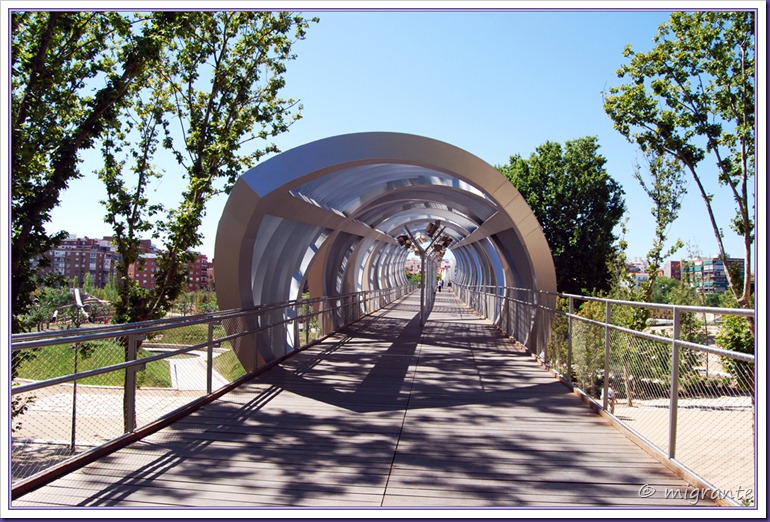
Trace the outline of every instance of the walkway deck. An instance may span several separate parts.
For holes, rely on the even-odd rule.
[[[438,293],[435,309],[421,333],[416,295],[363,320],[347,330],[295,356],[175,424],[12,502],[14,507],[35,506],[251,508],[264,507],[364,508],[375,507],[487,507],[692,506],[686,495],[690,487],[584,405],[580,399],[449,292]],[[639,494],[644,485],[655,490],[649,498]],[[681,491],[678,498],[665,498],[667,491]]]

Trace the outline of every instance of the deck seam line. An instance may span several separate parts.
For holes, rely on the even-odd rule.
[[[415,361],[415,366],[412,375],[407,401],[404,407],[404,412],[401,425],[393,451],[393,456],[389,467],[387,476],[383,490],[380,507],[384,507],[385,499],[387,495],[387,491],[391,477],[393,473],[399,445],[403,434],[406,421],[406,417],[409,410],[409,406],[412,398],[412,393],[416,379],[416,374],[419,367],[421,347],[422,343],[422,328],[420,334],[420,339],[417,344],[417,357]]]

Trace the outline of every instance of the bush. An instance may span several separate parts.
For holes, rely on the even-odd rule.
[[[748,354],[754,354],[754,339],[745,318],[738,316],[726,316],[723,321],[716,339],[718,345],[727,350]],[[752,393],[754,389],[754,363],[738,360],[728,357],[721,357],[723,366],[732,376],[739,390]]]

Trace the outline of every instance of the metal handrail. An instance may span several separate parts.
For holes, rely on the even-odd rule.
[[[97,443],[96,448],[114,446],[131,434],[156,429],[169,419],[184,414],[197,404],[215,397],[273,364],[295,353],[413,291],[415,285],[405,285],[387,289],[381,289],[308,299],[300,299],[245,309],[228,310],[199,315],[84,329],[61,330],[43,333],[19,334],[12,336],[12,351],[25,350],[35,351],[41,347],[67,344],[77,346],[82,343],[108,338],[123,338],[126,345],[126,361],[89,370],[72,373],[34,382],[24,381],[12,387],[13,400],[25,394],[72,382],[74,394],[79,380],[124,369],[126,373],[123,383],[123,421],[122,434],[108,441]],[[151,362],[167,359],[198,350],[207,351],[205,393],[187,400],[183,405],[177,405],[172,412],[156,413],[154,420],[143,420],[142,427],[136,427],[137,370]],[[277,328],[289,333],[293,323],[295,335],[293,343],[287,344],[276,359],[262,362],[250,372],[216,390],[212,387],[213,359],[213,348],[225,342]],[[209,324],[207,341],[140,358],[135,357],[139,342],[146,339],[147,334],[198,324]],[[282,310],[281,315],[258,326],[253,322],[249,328],[214,338],[214,326],[231,319],[259,317],[276,310]],[[335,314],[329,329],[323,327],[318,339],[303,343],[297,333],[299,323],[308,324],[311,318],[322,317],[327,314]],[[54,465],[13,482],[13,494],[54,479],[62,466]],[[71,450],[66,455],[66,463],[87,460],[90,450],[81,456],[74,453],[76,444],[75,426],[78,418],[73,402],[71,440],[67,445]],[[11,444],[22,443],[27,439],[13,438]],[[280,342],[289,343],[285,335]],[[27,411],[23,416],[35,414]],[[281,339],[271,335],[271,339]]]
[[[82,342],[78,337],[85,336],[93,336],[86,340],[93,340],[116,336],[122,333],[131,334],[140,332],[159,331],[166,329],[177,328],[182,325],[189,325],[210,323],[212,319],[229,319],[296,306],[305,306],[323,302],[329,299],[343,299],[349,297],[384,291],[388,291],[392,289],[380,289],[344,294],[304,299],[298,299],[246,308],[223,310],[208,313],[128,323],[41,332],[32,332],[13,334],[11,338],[12,344],[12,350],[16,350],[51,345],[50,339],[65,339],[61,342]],[[46,340],[46,343],[33,343],[38,340]]]
[[[550,361],[547,344],[548,337],[535,339],[535,348],[526,346],[534,356],[586,401],[613,419],[613,423],[626,429],[650,448],[653,454],[665,455],[666,463],[690,478],[702,488],[719,491],[716,487],[678,457],[677,448],[683,446],[678,441],[680,388],[682,349],[687,348],[694,351],[753,364],[757,361],[755,355],[687,341],[680,338],[683,314],[694,313],[755,317],[755,310],[749,309],[674,305],[602,298],[520,288],[458,285],[459,296],[480,314],[492,320],[505,334],[515,338],[516,332],[508,331],[514,323],[514,329],[521,327],[521,321],[512,321],[510,313],[521,313],[520,308],[524,305],[526,316],[534,322],[536,313],[551,317],[562,316],[567,320],[562,356],[566,355],[566,369],[564,360]],[[666,391],[663,397],[667,400],[668,418],[664,426],[668,432],[668,443],[653,442],[638,431],[639,425],[627,423],[624,416],[630,415],[632,392],[628,392],[628,405],[622,417],[615,417],[610,408],[608,388],[611,377],[613,360],[617,371],[617,361],[611,349],[613,345],[611,332],[619,332],[630,338],[638,338],[669,345]],[[673,332],[671,338],[622,327],[611,323],[611,310],[613,306],[627,306],[671,311]],[[590,381],[573,380],[573,343],[583,335],[572,328],[576,321],[604,329],[604,335],[596,336],[591,343],[592,350],[599,355],[591,367]],[[745,416],[736,421],[746,423],[753,429],[756,410],[754,381],[743,372],[754,372],[744,369],[732,374],[737,386],[727,396],[751,401],[747,421]],[[574,313],[575,301],[592,301],[605,305],[604,321],[582,317]],[[569,312],[557,309],[552,303],[543,303],[542,296],[565,298],[569,301]],[[616,372],[614,379],[624,379],[627,385],[635,379],[634,374],[626,375],[624,366],[619,377]],[[584,383],[589,390],[601,390],[601,399],[596,399],[580,388]],[[701,417],[710,430],[719,429],[709,417]],[[705,457],[699,454],[693,462],[702,467]],[[740,461],[736,461],[735,469],[741,472]],[[705,387],[699,392],[707,394],[711,393]],[[700,407],[709,410],[708,402]],[[505,307],[504,302],[517,305]],[[691,437],[688,441],[691,449],[693,444]],[[687,423],[693,422],[688,414]],[[532,333],[525,329],[523,335]],[[734,429],[732,424],[724,428]],[[691,453],[687,458],[694,458]]]

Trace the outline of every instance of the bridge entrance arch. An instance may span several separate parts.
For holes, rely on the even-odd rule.
[[[217,300],[221,309],[247,308],[298,299],[307,285],[313,297],[342,295],[360,291],[382,289],[407,284],[404,266],[419,235],[433,231],[433,243],[426,260],[434,264],[447,248],[456,260],[451,279],[457,285],[506,287],[556,291],[556,277],[550,250],[540,225],[522,196],[497,169],[475,156],[455,146],[426,137],[402,133],[372,132],[341,135],[312,142],[281,153],[249,170],[239,178],[229,196],[218,225],[215,250]],[[286,344],[258,347],[255,339],[244,337],[235,342],[236,353],[247,371],[282,355]],[[536,312],[526,319],[524,344],[537,353],[551,325],[547,315]]]

